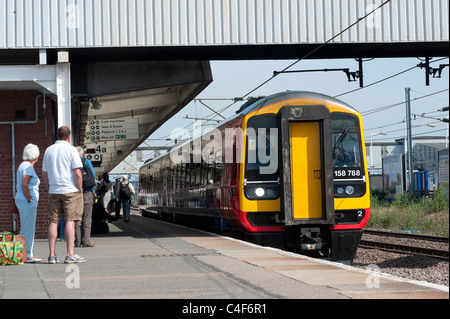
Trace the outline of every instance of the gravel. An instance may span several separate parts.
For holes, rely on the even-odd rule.
[[[388,252],[376,249],[368,249],[359,247],[355,257],[353,266],[360,268],[373,267],[373,265],[378,266],[381,272],[403,278],[427,282],[442,285],[449,286],[449,261],[435,258],[407,254],[403,254]],[[448,243],[441,243],[439,249],[448,249]],[[405,244],[414,245],[410,240],[406,240]],[[368,235],[364,233],[363,238],[369,240]],[[390,243],[395,239],[389,238]],[[430,245],[429,241],[423,245]]]

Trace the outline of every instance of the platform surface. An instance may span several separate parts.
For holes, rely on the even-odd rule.
[[[58,240],[56,249],[59,264],[47,264],[48,242],[44,239],[35,240],[34,254],[43,260],[39,263],[0,267],[0,299],[88,299],[92,298],[113,299],[177,299],[181,300],[212,299],[254,300],[271,299],[449,299],[448,287],[411,281],[384,275],[370,269],[366,271],[335,263],[315,259],[216,235],[144,217],[133,215],[129,224],[119,220],[109,224],[110,234],[92,236],[93,248],[76,248],[76,252],[88,261],[82,264],[64,264],[66,245]]]

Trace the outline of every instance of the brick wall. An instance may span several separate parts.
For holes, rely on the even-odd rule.
[[[38,121],[34,124],[14,124],[15,138],[15,163],[14,174],[16,174],[17,169],[22,162],[23,149],[28,143],[32,143],[38,146],[40,150],[40,157],[34,168],[42,184],[42,159],[46,148],[54,142],[52,111],[53,102],[47,97],[46,102],[45,118],[44,116],[43,98],[38,98]],[[2,185],[2,191],[0,194],[0,231],[13,231],[13,220],[12,215],[9,211],[9,204],[13,193],[12,142],[12,125],[8,124],[0,124],[0,185]],[[21,121],[35,121],[35,98],[42,93],[35,91],[0,91],[0,122]],[[36,238],[47,238],[48,218],[47,211],[48,197],[41,184],[40,191],[40,197],[38,206],[36,228]],[[20,222],[17,216],[18,222],[16,228],[18,234],[20,230]],[[25,115],[24,119],[19,117]],[[16,110],[20,110],[16,115]],[[47,123],[44,122],[46,117]]]

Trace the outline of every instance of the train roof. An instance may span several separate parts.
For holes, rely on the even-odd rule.
[[[357,111],[357,110],[344,102],[335,98],[320,93],[304,91],[287,91],[278,93],[265,97],[260,97],[252,99],[245,103],[235,112],[240,115],[246,115],[256,110],[268,105],[285,100],[294,99],[307,99],[322,100],[349,108],[352,110]]]
[[[345,107],[357,112],[357,110],[349,105],[342,101],[324,94],[306,91],[286,91],[267,96],[261,96],[251,99],[246,102],[237,110],[235,115],[228,118],[223,122],[214,127],[219,127],[232,120],[237,117],[245,116],[246,115],[265,106],[285,100],[294,99],[305,99],[320,100]],[[155,158],[146,160],[142,167],[154,162],[169,155],[169,153],[193,141],[191,138],[180,141],[173,145],[171,149],[166,153],[162,154]]]

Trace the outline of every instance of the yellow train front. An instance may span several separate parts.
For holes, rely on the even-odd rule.
[[[338,100],[318,93],[287,91],[245,103],[235,116],[222,123],[214,130],[174,148],[171,153],[154,160],[141,168],[141,190],[139,199],[142,212],[156,211],[161,215],[191,217],[198,216],[207,216],[226,221],[244,232],[253,242],[283,248],[288,247],[316,253],[333,260],[352,262],[362,235],[362,229],[370,217],[370,197],[361,116],[355,109]]]
[[[356,110],[342,102],[330,97],[315,93],[303,92],[285,92],[262,99],[241,111],[242,127],[246,134],[242,165],[239,172],[239,197],[234,210],[228,211],[245,224],[247,234],[253,238],[255,242],[277,246],[299,247],[305,251],[316,251],[322,256],[330,257],[334,260],[349,261],[353,259],[362,235],[362,229],[370,217],[370,197],[361,116]]]

